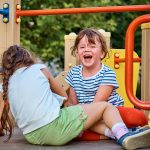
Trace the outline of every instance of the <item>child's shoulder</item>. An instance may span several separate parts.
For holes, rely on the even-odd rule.
[[[71,72],[72,70],[74,72],[75,70],[75,72],[81,70],[82,66],[80,65],[76,66],[74,66],[71,68]]]
[[[43,69],[41,68],[46,68],[46,65],[39,63],[35,63],[37,64],[33,64],[31,67],[36,68]]]
[[[106,72],[114,72],[114,70],[108,66],[104,64],[103,65],[103,69],[102,70]]]

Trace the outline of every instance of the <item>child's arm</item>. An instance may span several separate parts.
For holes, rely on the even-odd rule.
[[[54,79],[54,78],[50,72],[49,72],[47,68],[42,68],[41,70],[48,79],[50,83],[51,89],[53,92],[61,96],[63,96],[67,98],[68,97],[67,94],[61,85],[55,80]]]
[[[77,97],[75,92],[73,88],[71,87],[70,86],[68,93],[68,99],[64,105],[66,106],[77,105],[78,103]]]
[[[92,102],[106,101],[107,101],[112,92],[114,87],[111,85],[101,85],[98,89],[96,94],[94,98],[94,101]]]

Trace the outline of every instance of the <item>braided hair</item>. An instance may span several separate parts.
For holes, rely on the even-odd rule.
[[[2,65],[3,83],[3,93],[4,107],[1,119],[1,122],[2,130],[6,131],[6,135],[9,131],[8,137],[8,141],[9,140],[12,134],[13,128],[13,123],[9,115],[9,111],[8,94],[8,83],[10,78],[15,71],[21,67],[25,66],[28,67],[33,64],[34,64],[34,61],[30,54],[25,48],[14,45],[15,46],[11,46],[5,51],[4,52],[2,58]]]

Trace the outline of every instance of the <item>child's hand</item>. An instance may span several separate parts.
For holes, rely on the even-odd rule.
[[[63,104],[64,108],[65,107],[71,106],[74,105],[67,100],[65,100]]]

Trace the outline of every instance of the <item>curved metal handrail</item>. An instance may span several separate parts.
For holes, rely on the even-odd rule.
[[[125,62],[125,80],[126,92],[129,99],[134,105],[142,109],[149,110],[150,110],[150,102],[144,102],[140,100],[135,96],[134,97],[133,90],[133,59],[134,43],[134,33],[138,26],[142,24],[143,23],[150,22],[150,14],[148,14],[146,15],[140,16],[136,18],[136,19],[132,21],[128,28],[126,33],[125,46],[126,51],[125,58],[126,59]]]

